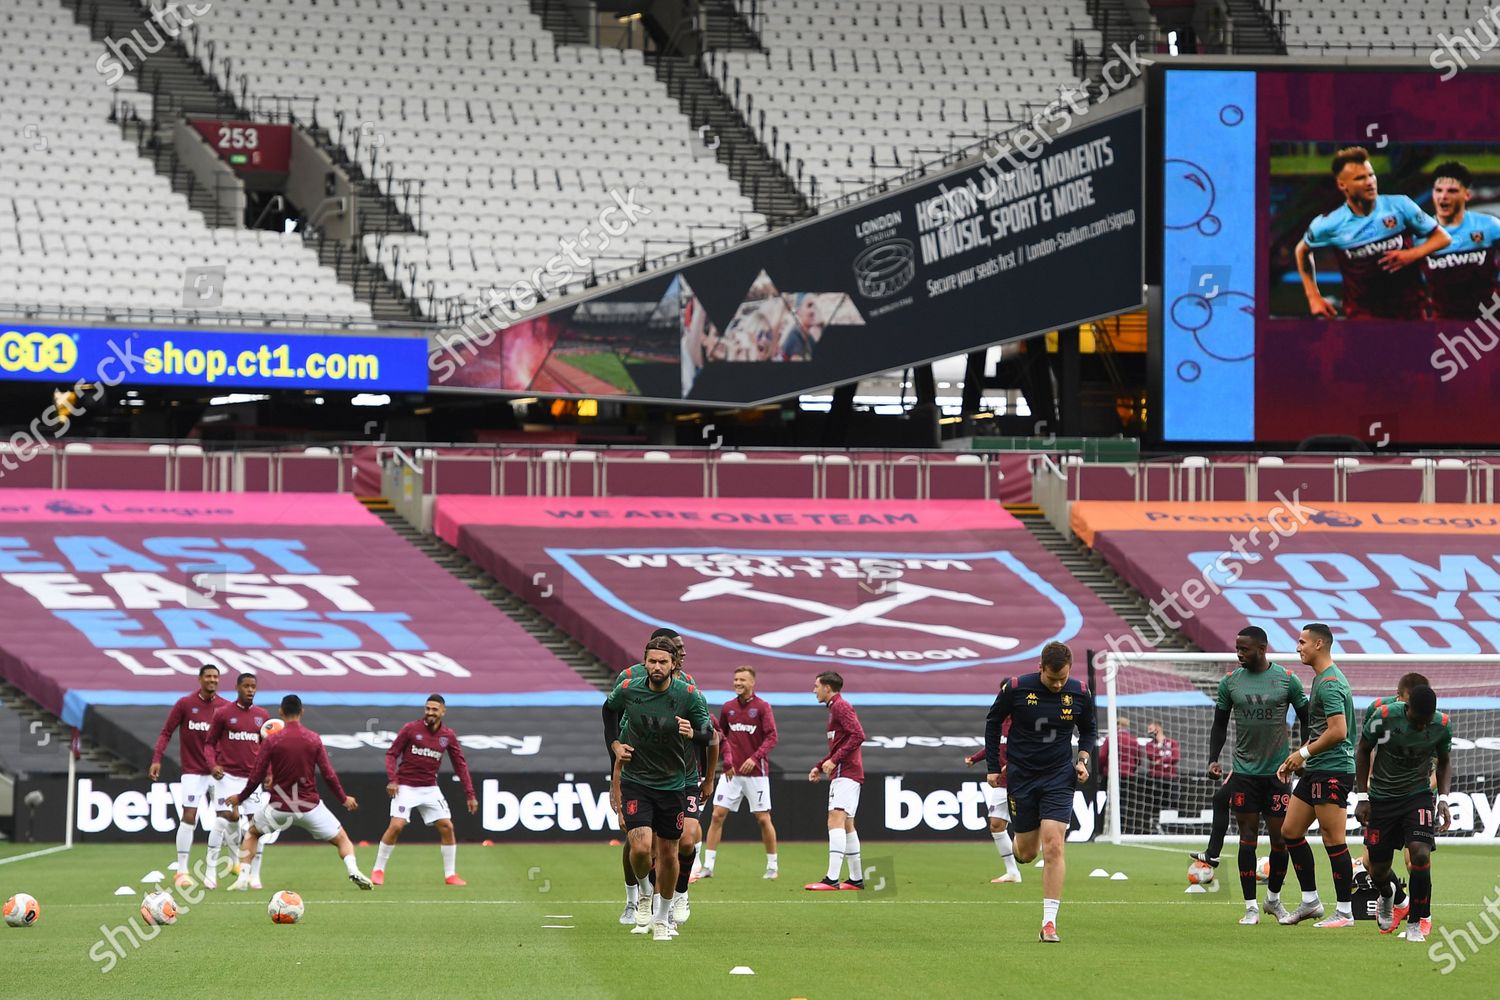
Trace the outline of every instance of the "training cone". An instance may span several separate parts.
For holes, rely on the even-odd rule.
[[[1109,878],[1110,874],[1108,871],[1102,868],[1097,868],[1090,872],[1090,878]]]

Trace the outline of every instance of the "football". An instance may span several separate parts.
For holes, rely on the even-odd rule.
[[[1267,857],[1259,859],[1256,869],[1256,876],[1258,884],[1267,884],[1270,874],[1270,859]]]
[[[39,920],[39,905],[35,897],[22,893],[18,893],[5,901],[2,912],[6,924],[12,927],[31,927]]]
[[[1206,885],[1214,881],[1215,875],[1215,869],[1210,865],[1194,860],[1190,865],[1187,872],[1187,879],[1190,884],[1199,885]]]
[[[279,924],[291,924],[299,922],[303,915],[305,907],[300,895],[295,892],[287,890],[282,890],[274,894],[269,903],[268,912],[272,921]]]
[[[141,904],[141,914],[149,925],[164,926],[175,924],[178,918],[178,910],[174,899],[170,893],[165,891],[153,891],[144,897]]]
[[[278,718],[271,718],[262,724],[260,731],[261,738],[266,739],[284,729],[285,724],[284,721]]]

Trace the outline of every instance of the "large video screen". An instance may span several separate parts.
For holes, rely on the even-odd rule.
[[[443,335],[430,358],[433,388],[504,393],[631,398],[698,404],[743,405],[791,397],[809,391],[1138,308],[1143,303],[1143,114],[1135,108],[1034,145],[1035,157],[1015,155],[904,186],[853,207],[533,317],[479,331],[467,341]]]
[[[1293,444],[1314,435],[1350,435],[1379,448],[1399,444],[1489,445],[1500,442],[1500,299],[1496,282],[1500,237],[1500,77],[1472,73],[1443,76],[1418,69],[1379,72],[1168,69],[1158,89],[1162,147],[1161,437],[1164,441]]]

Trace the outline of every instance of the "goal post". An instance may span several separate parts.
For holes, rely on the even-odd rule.
[[[1212,822],[1212,797],[1219,784],[1207,775],[1209,745],[1218,680],[1239,665],[1233,653],[1138,653],[1105,651],[1093,653],[1093,663],[1101,681],[1102,712],[1098,713],[1105,795],[1102,837],[1114,843],[1141,841],[1206,841]],[[1376,698],[1394,696],[1399,678],[1412,671],[1424,675],[1438,696],[1438,710],[1450,714],[1453,731],[1453,775],[1448,801],[1453,822],[1440,841],[1500,843],[1500,655],[1408,654],[1358,654],[1338,655],[1335,660],[1350,681],[1357,715]],[[1310,690],[1313,670],[1301,664],[1295,653],[1267,653],[1268,659],[1296,673]],[[1231,768],[1236,724],[1232,721],[1220,761],[1226,772]],[[1299,744],[1297,720],[1288,712],[1288,753]],[[1350,837],[1359,837],[1353,811],[1361,796],[1351,798],[1347,820]],[[1230,837],[1237,827],[1231,816]]]

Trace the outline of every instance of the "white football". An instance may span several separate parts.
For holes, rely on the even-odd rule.
[[[5,901],[2,910],[5,923],[12,927],[31,927],[39,920],[39,904],[35,898],[25,893],[17,893]]]
[[[1187,879],[1190,884],[1199,885],[1206,885],[1214,881],[1215,875],[1215,869],[1210,865],[1194,860],[1190,865],[1187,872]]]
[[[268,908],[268,912],[272,921],[279,924],[291,924],[299,922],[305,911],[305,904],[298,893],[286,889],[275,893],[271,899]]]
[[[262,724],[260,730],[260,734],[263,740],[283,730],[286,723],[281,719],[277,718],[271,718]]]
[[[174,899],[170,893],[165,891],[154,891],[145,896],[141,905],[141,914],[149,925],[164,926],[175,924],[178,918],[178,910]]]
[[[1260,885],[1268,883],[1270,874],[1270,858],[1266,857],[1259,860],[1257,864],[1256,873],[1257,881]]]

